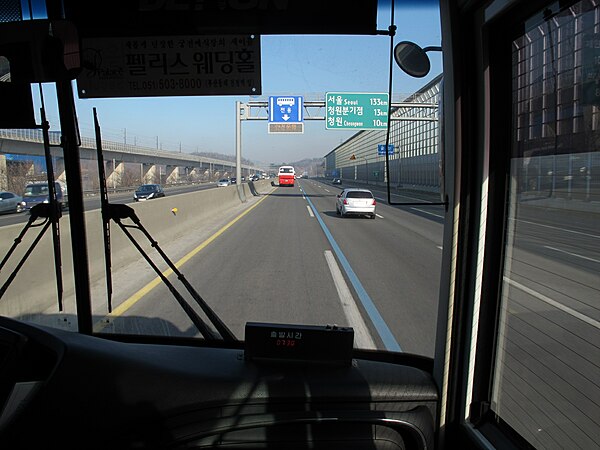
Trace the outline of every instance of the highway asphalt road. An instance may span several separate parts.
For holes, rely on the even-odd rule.
[[[439,216],[441,207],[423,207],[434,211],[434,215],[388,206],[379,201],[376,219],[338,217],[335,212],[335,197],[340,188],[312,179],[299,181],[295,187],[276,187],[257,201],[248,212],[180,267],[182,273],[239,338],[244,338],[244,326],[247,321],[323,325],[327,324],[348,325],[355,327],[356,347],[388,349],[433,356],[437,312],[441,254],[442,225]],[[159,285],[143,295],[134,292],[127,301],[128,308],[119,314],[126,317],[162,318],[162,324],[142,318],[134,325],[114,316],[111,330],[137,333],[146,326],[159,326],[162,333],[166,331],[175,335],[197,335],[196,331],[166,287]],[[146,278],[153,275],[145,271]]]

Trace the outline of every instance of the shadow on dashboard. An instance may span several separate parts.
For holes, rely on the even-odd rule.
[[[115,334],[109,339],[27,324],[0,317],[1,385],[0,447],[22,449],[56,446],[62,448],[342,448],[426,448],[432,444],[437,393],[430,374],[416,367],[371,359],[354,359],[351,365],[314,364],[303,362],[254,361],[246,359],[241,343],[235,348],[205,348],[197,339],[127,336],[120,342]]]

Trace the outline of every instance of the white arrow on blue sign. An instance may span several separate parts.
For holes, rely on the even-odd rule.
[[[378,144],[378,155],[383,156],[385,156],[385,144]],[[394,153],[394,146],[393,144],[389,144],[388,147],[388,155],[393,155]]]
[[[303,122],[303,96],[269,96],[269,122],[276,123],[298,123]]]

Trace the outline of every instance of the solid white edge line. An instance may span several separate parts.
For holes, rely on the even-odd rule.
[[[385,218],[379,214],[376,213],[376,216],[382,219]]]
[[[311,207],[310,209],[310,205],[306,205],[306,206],[308,210],[308,214],[309,212],[310,217],[314,217],[314,212],[313,214]]]
[[[328,265],[341,302],[343,310],[349,325],[354,329],[354,334],[355,348],[364,349],[376,349],[375,343],[349,289],[331,250],[325,250],[324,254]]]

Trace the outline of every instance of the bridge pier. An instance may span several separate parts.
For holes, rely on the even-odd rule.
[[[123,161],[117,161],[114,159],[111,161],[105,162],[106,167],[105,172],[108,173],[106,183],[106,187],[114,189],[121,186],[123,175],[125,171],[125,165]]]
[[[177,183],[180,179],[180,166],[176,166],[168,165],[166,167],[166,184],[170,184]]]
[[[159,175],[157,171],[157,164],[152,164],[142,163],[141,167],[142,177],[142,184],[155,183],[159,181],[158,179]]]
[[[201,167],[203,179],[205,181],[215,181],[219,179],[219,173],[217,169],[215,167],[214,163],[204,163]]]
[[[212,181],[213,174],[210,168],[206,168],[202,169],[203,168],[199,169],[202,171],[201,175],[201,179],[204,181]]]
[[[195,181],[198,177],[199,176],[197,172],[195,167],[191,166],[186,166],[184,167],[185,173],[185,178],[186,182],[191,182]]]
[[[187,175],[187,180],[192,182],[197,181],[201,181],[205,180],[205,172],[203,171],[201,166],[197,167],[186,167]]]
[[[4,155],[0,155],[0,190],[8,190],[8,169],[6,161],[6,156]]]
[[[66,182],[66,177],[65,162],[64,158],[60,158],[56,157],[57,158],[53,158],[53,170],[56,175],[57,173],[56,179],[62,182]]]

